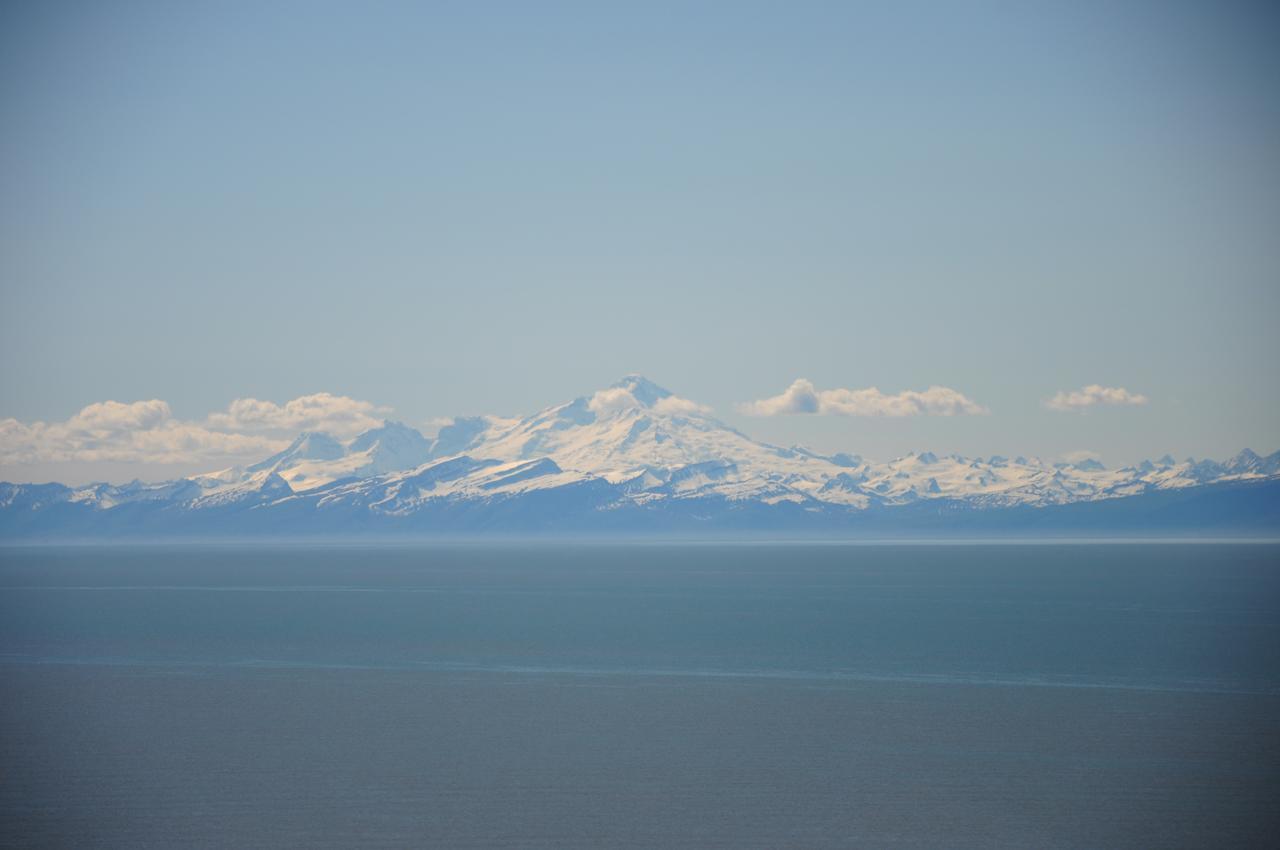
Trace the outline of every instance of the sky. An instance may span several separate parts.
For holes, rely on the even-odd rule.
[[[714,3],[58,2],[5,3],[0,12],[0,475],[2,480],[124,480],[218,468],[266,449],[292,428],[317,425],[342,433],[387,416],[426,429],[452,415],[528,413],[641,373],[759,439],[885,459],[920,449],[975,455],[1096,456],[1112,466],[1163,455],[1225,458],[1243,448],[1280,449],[1280,238],[1280,13],[1259,2]]]

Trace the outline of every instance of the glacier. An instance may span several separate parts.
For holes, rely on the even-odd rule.
[[[1280,451],[1264,456],[1247,449],[1225,462],[1167,457],[1109,470],[1093,459],[1072,463],[920,452],[878,463],[847,453],[824,455],[799,446],[783,447],[760,442],[716,419],[704,406],[678,396],[639,375],[629,375],[609,387],[524,417],[455,418],[431,439],[404,423],[388,421],[345,442],[320,432],[303,432],[284,450],[257,463],[154,484],[136,481],[123,485],[0,484],[0,538],[11,540],[150,537],[436,535],[467,537],[512,534],[659,534],[748,533],[862,537],[969,536],[1275,536],[1280,529]]]

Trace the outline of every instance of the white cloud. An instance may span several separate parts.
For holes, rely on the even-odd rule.
[[[596,391],[588,402],[588,409],[600,417],[632,409],[643,409],[644,405],[628,390],[622,386]],[[649,409],[658,414],[671,415],[689,415],[709,412],[710,408],[687,399],[672,395],[658,399]]]
[[[1060,458],[1069,463],[1081,463],[1087,461],[1101,461],[1101,455],[1095,451],[1083,449],[1066,452]]]
[[[171,418],[171,410],[166,402],[156,399],[126,404],[114,401],[107,401],[90,404],[66,422],[69,428],[79,431],[104,433],[125,430],[151,429]]]
[[[378,426],[389,409],[377,407],[369,402],[323,392],[299,397],[280,405],[273,402],[249,398],[235,399],[226,411],[212,414],[208,418],[208,426],[218,430],[237,431],[266,431],[293,432],[305,430],[325,431],[337,437],[347,437]]]
[[[588,402],[588,409],[599,416],[611,414],[643,406],[629,390],[619,387],[596,391]]]
[[[1120,387],[1105,387],[1094,383],[1075,391],[1061,391],[1044,402],[1044,406],[1052,410],[1067,412],[1084,410],[1099,405],[1142,405],[1147,403],[1148,399],[1145,395],[1134,393]]]
[[[846,389],[817,390],[809,380],[801,378],[795,381],[780,395],[739,405],[740,412],[756,416],[772,416],[782,414],[806,414],[901,417],[923,415],[948,416],[967,414],[986,414],[988,410],[957,391],[946,387],[933,386],[923,391],[905,391],[895,394],[886,394],[874,387],[854,390]]]
[[[661,414],[674,415],[706,414],[711,412],[711,408],[688,399],[672,395],[659,399],[651,408],[656,412]]]
[[[281,405],[250,399],[237,399],[226,411],[209,415],[203,422],[175,419],[167,402],[156,399],[128,403],[106,401],[90,404],[65,421],[24,423],[12,418],[0,420],[0,464],[129,462],[133,463],[186,464],[255,458],[281,450],[298,430],[322,430],[343,438],[381,423],[371,415],[382,410],[367,402],[324,393],[297,398]]]
[[[782,394],[768,398],[738,405],[740,411],[751,415],[762,416],[803,413],[815,414],[820,412],[821,403],[813,384],[806,379],[801,378],[794,381]]]

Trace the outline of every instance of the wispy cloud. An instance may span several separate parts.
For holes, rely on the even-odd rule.
[[[672,395],[660,399],[654,403],[652,410],[662,414],[676,415],[706,414],[711,412],[711,408],[706,405],[700,404],[691,400]]]
[[[618,387],[601,390],[593,394],[587,404],[589,410],[599,416],[604,416],[636,408],[641,406],[638,400],[625,388]]]
[[[934,385],[923,391],[905,391],[894,394],[883,393],[878,388],[817,390],[809,380],[800,377],[779,395],[738,405],[740,412],[755,416],[771,416],[783,414],[814,414],[823,415],[901,417],[924,415],[947,416],[988,413],[987,409],[954,389]]]
[[[595,392],[588,402],[588,409],[600,416],[605,416],[623,411],[646,407],[625,387],[614,387]],[[679,415],[704,414],[710,412],[710,408],[687,399],[671,395],[658,399],[649,409],[658,414]]]
[[[214,412],[201,421],[175,418],[167,402],[155,399],[125,403],[110,400],[90,404],[65,421],[25,423],[13,418],[0,420],[0,464],[79,462],[120,462],[182,464],[254,457],[280,450],[297,430],[321,430],[344,438],[381,423],[375,415],[387,411],[370,403],[320,392],[280,404],[252,399],[237,399],[224,411]]]
[[[1064,412],[1081,411],[1099,405],[1143,405],[1149,401],[1145,395],[1131,392],[1123,387],[1106,387],[1095,383],[1074,391],[1061,391],[1043,403],[1045,407],[1052,410]]]

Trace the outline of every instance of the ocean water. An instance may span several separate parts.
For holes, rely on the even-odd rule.
[[[1280,548],[1263,544],[892,545],[540,544],[400,546],[196,546],[0,548],[0,845],[31,847],[1266,847],[1280,836]]]

